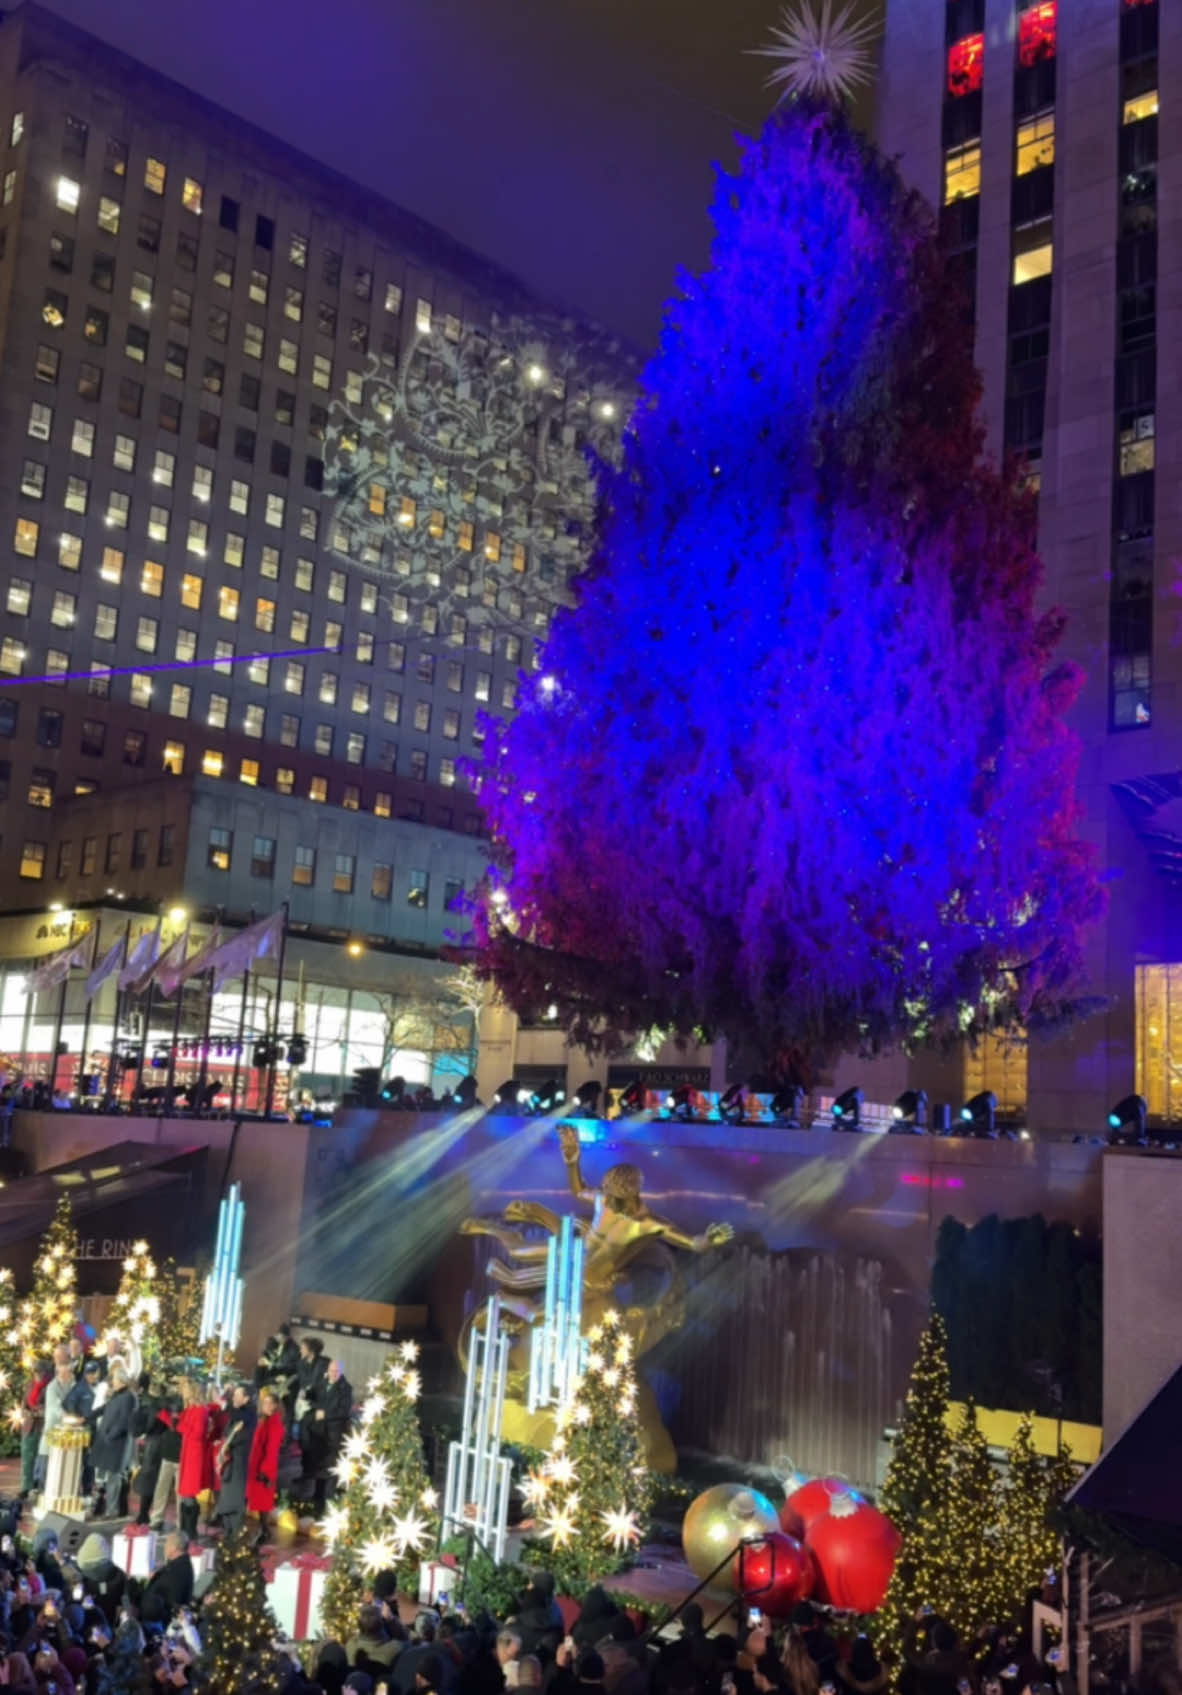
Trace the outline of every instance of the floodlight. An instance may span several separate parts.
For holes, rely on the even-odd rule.
[[[729,1086],[720,1097],[718,1105],[719,1114],[724,1122],[734,1125],[742,1123],[744,1116],[744,1087],[740,1082]]]
[[[928,1125],[928,1098],[925,1091],[910,1089],[902,1093],[893,1105],[891,1133],[924,1133]]]
[[[1138,1094],[1132,1094],[1121,1099],[1108,1114],[1109,1141],[1115,1144],[1137,1144],[1147,1141],[1147,1103],[1145,1097]]]
[[[835,1128],[843,1130],[858,1131],[861,1127],[861,1112],[865,1095],[860,1087],[851,1087],[834,1100],[831,1110]]]
[[[774,1093],[771,1103],[771,1111],[777,1123],[785,1127],[799,1127],[801,1113],[808,1094],[803,1086],[797,1083],[782,1086]]]
[[[962,1133],[981,1138],[996,1138],[996,1096],[992,1091],[986,1090],[974,1096],[962,1107],[960,1115],[962,1127]]]

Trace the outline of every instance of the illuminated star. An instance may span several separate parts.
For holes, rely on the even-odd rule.
[[[581,1426],[587,1426],[591,1421],[593,1416],[591,1408],[585,1403],[580,1403],[576,1408],[574,1414],[575,1422]]]
[[[541,1526],[543,1534],[552,1541],[556,1549],[561,1549],[569,1545],[576,1533],[577,1528],[573,1511],[569,1503],[552,1511]]]
[[[345,1531],[348,1521],[348,1510],[342,1506],[333,1506],[326,1514],[322,1522],[322,1531],[327,1545],[332,1546],[341,1538]]]
[[[820,0],[816,6],[805,0],[795,8],[785,8],[771,34],[771,45],[747,51],[775,62],[765,85],[778,91],[779,101],[808,95],[833,103],[849,97],[855,88],[869,80],[873,61],[870,46],[875,33],[872,23],[856,18],[851,0],[834,5],[834,0]]]
[[[368,1436],[362,1431],[354,1431],[348,1435],[343,1445],[343,1453],[350,1461],[359,1462],[367,1458],[369,1450]]]
[[[535,1471],[531,1471],[522,1487],[522,1495],[527,1505],[536,1508],[545,1504],[550,1485],[550,1479],[542,1473]]]
[[[402,1343],[399,1350],[402,1361],[407,1365],[411,1365],[418,1359],[420,1350],[418,1344],[412,1341],[407,1341]]]
[[[627,1333],[623,1333],[618,1339],[616,1345],[616,1362],[622,1364],[630,1358],[632,1351],[632,1339]]]
[[[343,1453],[334,1464],[332,1469],[335,1480],[342,1487],[347,1486],[353,1482],[356,1474],[358,1462]]]
[[[421,1390],[421,1379],[418,1372],[413,1370],[407,1372],[403,1385],[403,1392],[408,1400],[413,1401],[417,1399]]]
[[[397,1503],[399,1491],[390,1479],[382,1477],[376,1480],[371,1484],[367,1479],[365,1485],[367,1497],[376,1512],[385,1513],[391,1511]]]
[[[19,1430],[23,1421],[23,1413],[21,1407],[13,1407],[8,1414],[8,1422],[12,1428]]]
[[[361,1416],[363,1425],[369,1425],[385,1411],[385,1398],[379,1394],[368,1397],[362,1405]]]
[[[413,1514],[393,1520],[392,1532],[401,1552],[419,1553],[428,1538],[429,1528],[426,1519]]]
[[[588,1370],[594,1372],[598,1372],[603,1370],[606,1362],[603,1354],[593,1350],[588,1356],[587,1361]]]
[[[361,1564],[366,1571],[376,1573],[386,1570],[396,1564],[398,1557],[398,1550],[393,1539],[387,1536],[374,1538],[363,1545],[360,1551]]]
[[[392,1362],[388,1369],[388,1374],[390,1381],[396,1384],[400,1384],[406,1375],[406,1367],[398,1362]]]
[[[550,1462],[549,1469],[550,1480],[561,1488],[569,1485],[575,1480],[577,1473],[575,1464],[569,1455],[563,1454]]]
[[[595,1325],[588,1333],[587,1340],[593,1344],[597,1343],[602,1339],[603,1333],[603,1329],[601,1325]]]
[[[603,1372],[603,1381],[606,1387],[611,1388],[617,1387],[620,1381],[620,1373],[619,1369],[615,1367],[611,1367]]]
[[[615,1551],[620,1552],[640,1541],[640,1531],[634,1513],[622,1507],[611,1511],[604,1512],[600,1515],[604,1528],[603,1540],[611,1545]]]
[[[609,1309],[604,1315],[603,1323],[605,1328],[613,1328],[618,1327],[620,1320],[620,1314],[614,1309]]]
[[[431,1511],[436,1507],[439,1498],[438,1493],[432,1486],[428,1485],[422,1491],[420,1497],[420,1501],[422,1505],[426,1510]]]

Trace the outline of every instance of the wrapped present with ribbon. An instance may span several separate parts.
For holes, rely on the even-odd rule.
[[[419,1581],[419,1604],[435,1606],[439,1604],[441,1597],[454,1595],[459,1585],[461,1572],[455,1557],[449,1555],[437,1560],[425,1561],[420,1564]]]
[[[213,1572],[215,1568],[216,1552],[215,1546],[191,1544],[189,1550],[190,1560],[192,1565],[195,1582],[202,1577]]]
[[[301,1642],[318,1637],[322,1629],[320,1611],[324,1585],[333,1562],[329,1556],[310,1553],[302,1553],[276,1561],[267,1578],[266,1592],[268,1601],[282,1630],[292,1641]]]
[[[129,1576],[149,1577],[156,1567],[157,1534],[148,1526],[129,1524],[112,1537],[112,1561]]]

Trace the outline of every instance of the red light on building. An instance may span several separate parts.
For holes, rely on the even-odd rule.
[[[1158,0],[1122,0],[1123,9],[1132,9],[1138,6],[1156,4]]]
[[[1018,29],[1018,54],[1020,64],[1025,68],[1055,56],[1056,42],[1057,0],[1042,0],[1042,2],[1020,13]]]
[[[983,86],[984,34],[975,34],[961,39],[951,45],[948,51],[947,88],[950,96],[960,97],[978,90]]]

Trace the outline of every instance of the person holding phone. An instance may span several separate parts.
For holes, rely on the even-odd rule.
[[[126,1575],[110,1558],[110,1545],[103,1536],[92,1532],[83,1542],[78,1552],[76,1567],[84,1588],[111,1626],[116,1622],[126,1589]]]

